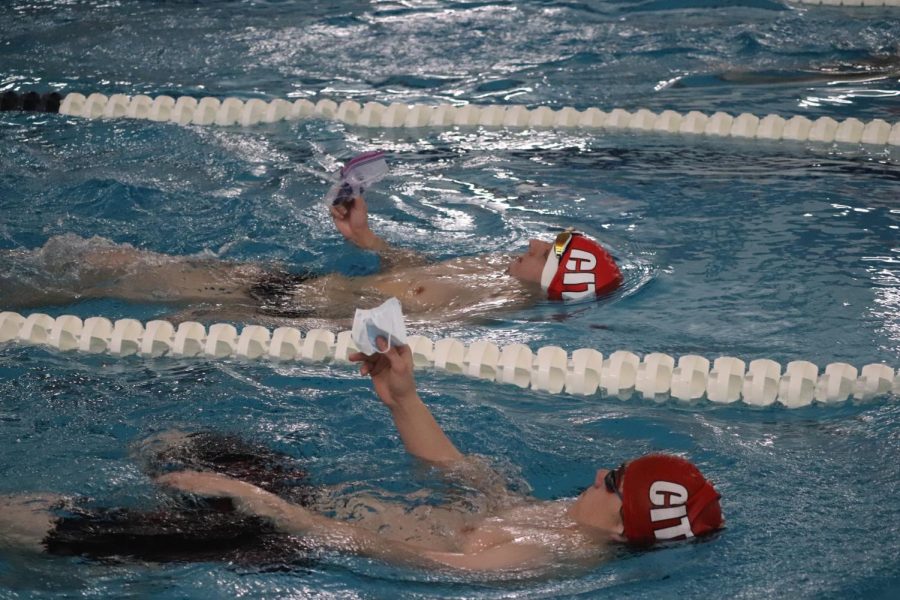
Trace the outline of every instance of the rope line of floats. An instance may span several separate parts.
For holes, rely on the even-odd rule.
[[[5,109],[27,110],[25,98],[31,97],[30,109],[90,119],[130,118],[189,125],[250,127],[260,124],[311,118],[332,119],[354,126],[390,128],[436,128],[456,126],[474,126],[541,129],[568,128],[623,130],[751,139],[900,146],[900,122],[890,123],[880,118],[865,122],[852,117],[839,121],[827,116],[812,120],[800,115],[787,118],[772,113],[761,117],[747,112],[735,116],[722,111],[709,115],[696,110],[683,114],[668,109],[658,113],[643,108],[632,112],[619,108],[606,112],[594,107],[579,111],[570,106],[555,110],[545,106],[530,108],[520,105],[438,105],[366,102],[300,99],[295,101],[227,98],[223,100],[211,97],[204,98],[115,94],[108,96],[100,93],[56,95],[17,94],[8,91],[4,96]]]
[[[659,352],[641,357],[631,351],[616,351],[606,356],[592,348],[575,349],[570,355],[559,346],[544,346],[534,352],[524,344],[511,344],[501,348],[489,341],[479,340],[467,345],[452,337],[435,341],[423,336],[409,336],[408,341],[416,368],[430,368],[549,393],[609,397],[627,400],[635,395],[658,403],[671,399],[689,402],[704,400],[721,404],[741,403],[762,407],[777,404],[796,409],[816,403],[832,405],[852,400],[863,401],[883,396],[900,397],[900,373],[885,364],[868,364],[859,369],[847,363],[831,363],[820,373],[818,366],[808,361],[791,361],[785,367],[770,359],[755,359],[748,364],[739,358],[723,356],[712,361],[694,354],[676,358]],[[14,312],[1,312],[0,317],[0,342],[48,346],[64,351],[76,351],[120,357],[124,356],[256,360],[348,363],[348,355],[357,350],[348,331],[334,333],[325,329],[313,329],[304,333],[293,327],[280,327],[272,331],[259,325],[246,325],[239,331],[233,324],[219,323],[207,327],[197,322],[183,322],[176,327],[167,321],[153,320],[145,323],[129,318],[112,321],[103,317],[80,318],[69,314],[54,318],[40,312],[24,316]]]

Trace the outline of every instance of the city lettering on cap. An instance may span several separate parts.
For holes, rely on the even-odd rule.
[[[573,247],[566,262],[566,270],[563,276],[562,282],[564,287],[577,286],[582,286],[577,290],[566,290],[582,294],[586,291],[591,293],[595,292],[595,276],[593,272],[597,264],[596,258],[593,254]]]
[[[653,523],[675,519],[680,519],[677,525],[654,530],[655,538],[659,541],[671,540],[681,536],[690,539],[693,535],[687,513],[686,505],[688,498],[688,493],[685,487],[676,483],[665,481],[656,481],[650,486],[649,495],[650,502],[653,507],[650,511],[650,518]]]

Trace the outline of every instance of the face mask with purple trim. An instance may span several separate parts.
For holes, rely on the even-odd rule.
[[[361,195],[384,177],[388,172],[388,167],[382,151],[373,151],[358,155],[349,160],[340,170],[339,179],[331,188],[325,196],[325,201],[330,205],[337,205],[351,202],[354,197]]]

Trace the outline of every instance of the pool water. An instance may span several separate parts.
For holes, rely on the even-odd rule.
[[[688,354],[828,363],[900,365],[900,170],[896,148],[761,141],[581,130],[370,129],[317,119],[244,128],[188,127],[133,120],[95,121],[55,115],[0,113],[0,250],[37,248],[54,235],[97,236],[159,252],[210,255],[236,261],[281,261],[292,268],[360,274],[377,270],[377,259],[344,243],[322,211],[326,185],[304,168],[331,170],[357,151],[385,150],[393,173],[370,198],[373,228],[390,241],[441,258],[525,249],[526,241],[574,224],[604,241],[624,267],[624,288],[603,302],[573,306],[542,303],[532,308],[481,315],[475,321],[415,323],[412,333],[509,344]],[[466,2],[139,2],[14,0],[0,5],[0,90],[297,98],[392,102],[509,104],[768,114],[897,121],[900,114],[900,10],[812,7],[772,1]],[[329,556],[311,567],[255,568],[221,564],[109,564],[0,550],[0,597],[129,596],[162,598],[281,597],[450,598],[561,597],[892,597],[900,587],[900,405],[892,394],[866,402],[792,409],[553,395],[423,370],[417,377],[424,397],[461,450],[497,457],[500,469],[526,479],[538,498],[567,497],[592,480],[595,469],[653,450],[679,452],[695,460],[721,491],[728,529],[710,540],[641,553],[628,551],[590,572],[537,580],[493,583],[395,568],[361,558]],[[130,456],[132,444],[161,431],[212,429],[234,432],[308,461],[316,479],[412,493],[422,482],[368,383],[345,366],[102,357],[8,344],[0,348],[0,493],[53,491],[116,506],[150,505],[161,496]],[[40,308],[48,314],[153,320],[177,309],[156,303],[93,300]],[[30,273],[0,262],[0,309]]]

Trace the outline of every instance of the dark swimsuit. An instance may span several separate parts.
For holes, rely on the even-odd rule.
[[[289,318],[300,318],[313,316],[315,311],[301,307],[296,304],[296,288],[313,279],[317,276],[311,272],[299,273],[291,273],[282,271],[270,272],[261,280],[249,288],[248,292],[251,297],[259,303],[258,310],[261,314]]]
[[[128,558],[153,562],[224,561],[240,564],[289,564],[293,566],[310,566],[313,548],[305,547],[302,539],[279,532],[267,520],[238,513],[228,499],[199,499],[185,495],[165,508],[153,510],[66,508],[43,541],[47,553],[98,559]],[[165,449],[152,457],[148,475],[155,476],[168,472],[186,469],[212,471],[251,483],[296,504],[308,505],[316,493],[300,460],[248,442],[237,437],[209,432],[190,434],[186,444]]]

